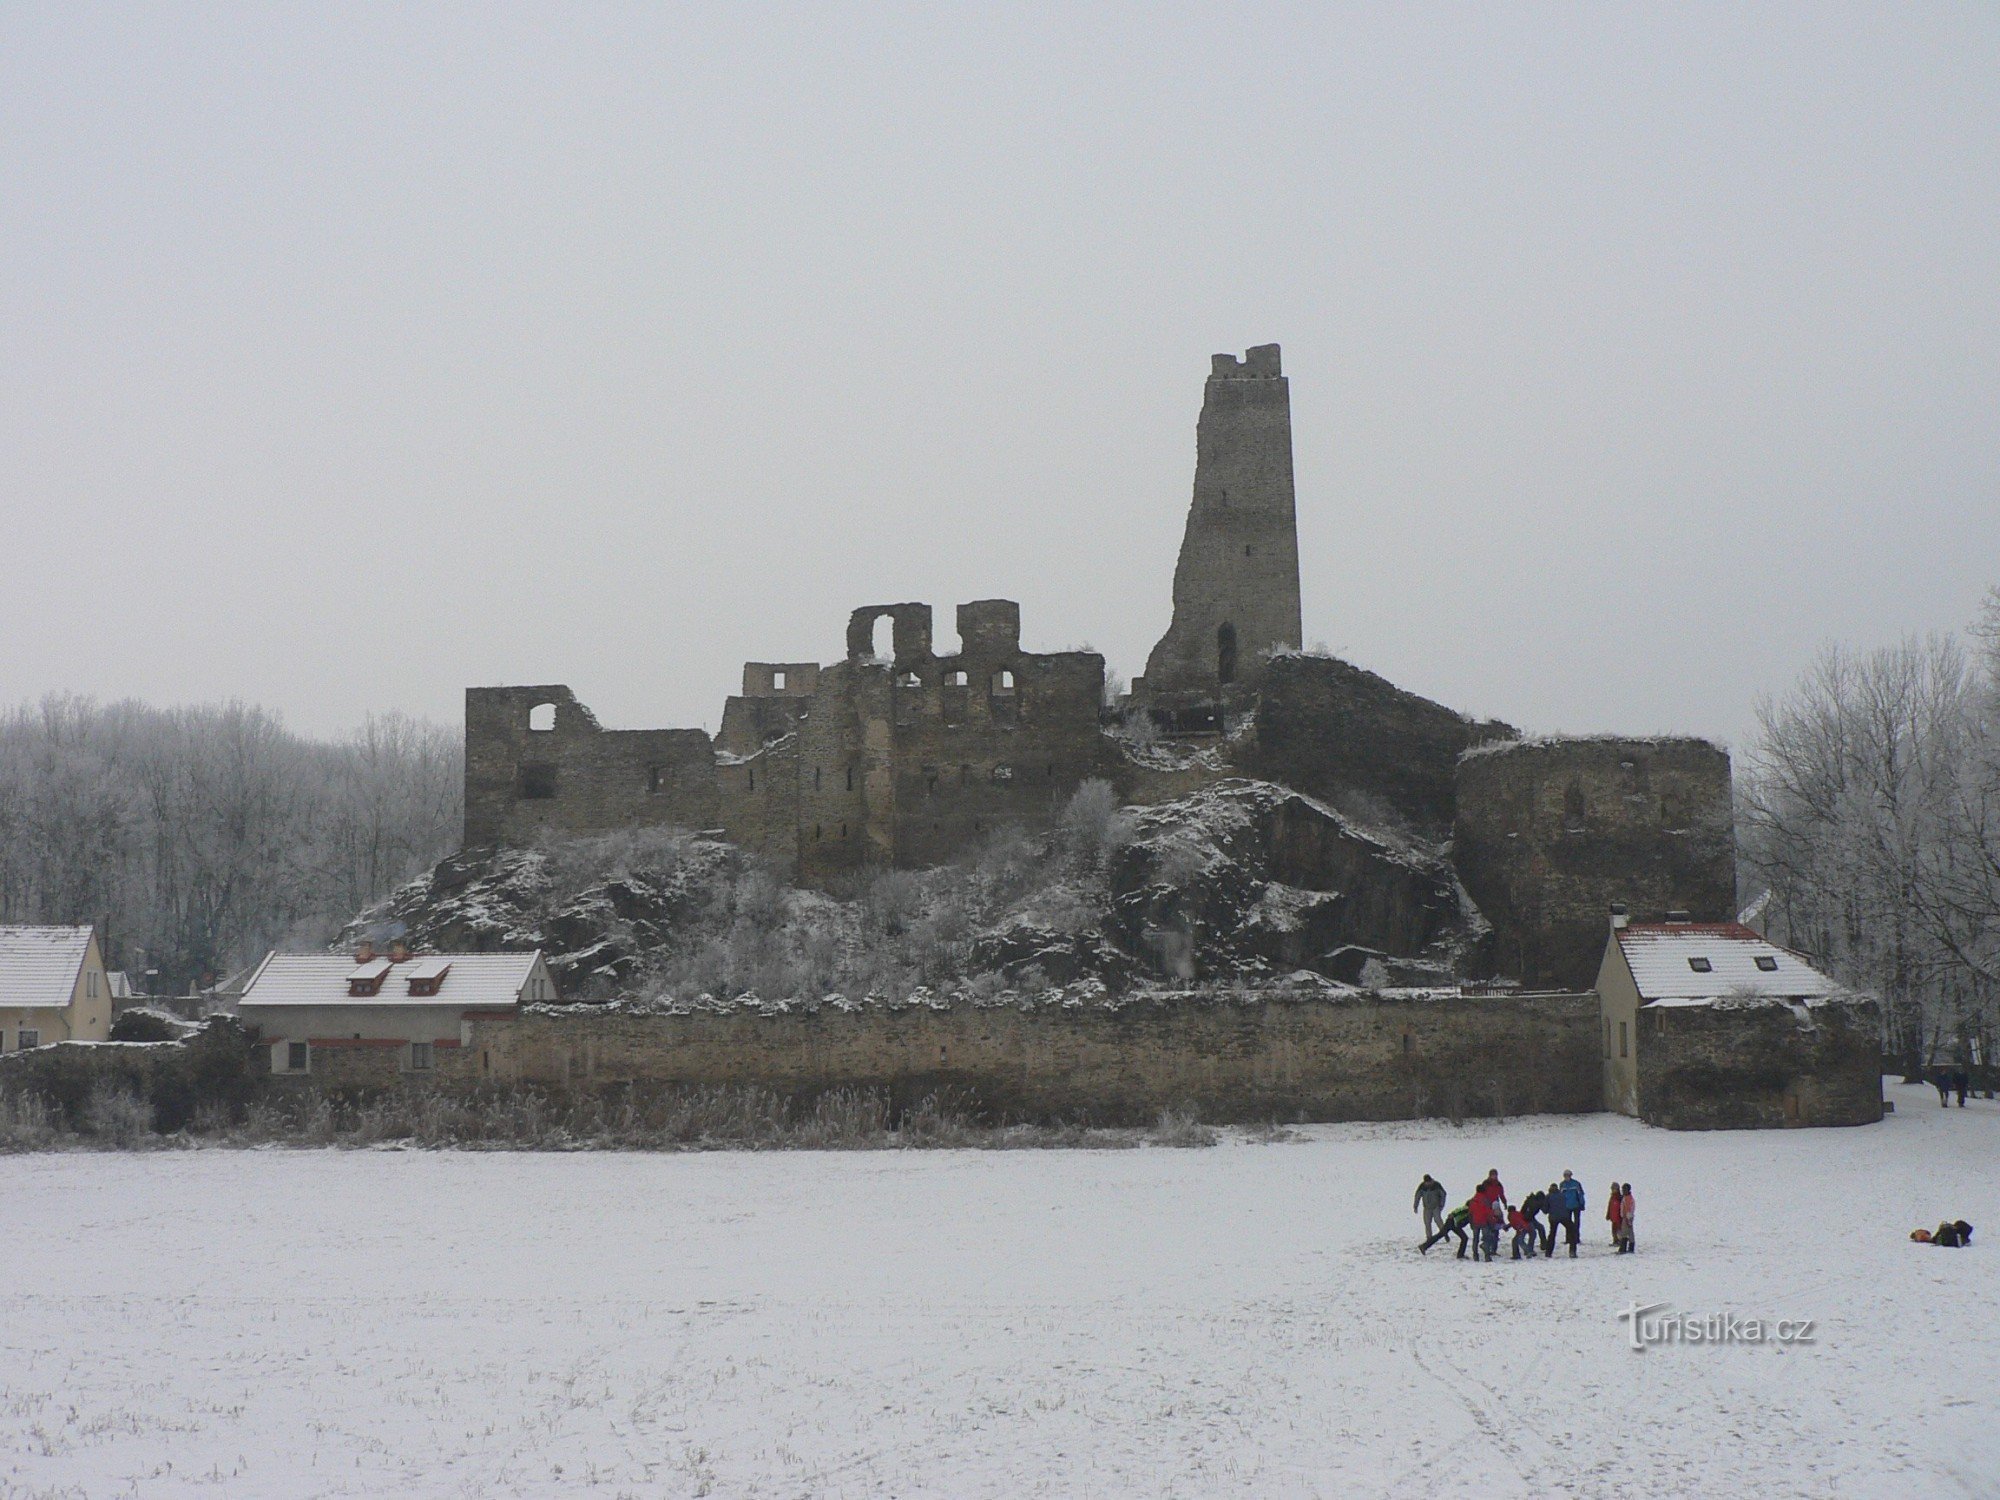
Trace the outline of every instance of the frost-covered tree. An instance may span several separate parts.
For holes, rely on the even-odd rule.
[[[1765,919],[1773,936],[1812,953],[1840,977],[1883,996],[1890,1041],[1909,1070],[1975,1056],[1990,1063],[2000,985],[2000,590],[1990,599],[1973,656],[1951,637],[1934,637],[1864,654],[1829,648],[1785,698],[1760,705],[1761,733],[1744,766],[1740,826],[1746,870],[1769,890]]]
[[[173,989],[221,975],[278,942],[324,942],[349,914],[455,847],[460,823],[462,748],[457,733],[397,716],[372,720],[348,740],[328,744],[294,735],[271,713],[238,703],[163,710],[131,702],[102,705],[77,697],[59,696],[0,715],[0,921],[108,922],[112,965],[159,972],[155,984]]]

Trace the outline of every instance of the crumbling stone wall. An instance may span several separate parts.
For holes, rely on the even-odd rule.
[[[1387,1119],[1599,1110],[1596,999],[1590,994],[1410,995],[1306,992],[1166,994],[1118,1004],[788,1009],[771,1013],[743,1007],[648,1015],[577,1007],[473,1024],[463,1056],[469,1064],[483,1057],[493,1079],[575,1088],[642,1082],[705,1085],[757,1084],[790,1091],[869,1086],[902,1098],[949,1087],[995,1115],[1016,1119],[1089,1119],[1104,1123],[1148,1122],[1164,1108],[1188,1106],[1215,1122]]]
[[[1173,583],[1173,613],[1169,628],[1149,656],[1145,677],[1133,683],[1134,695],[1168,708],[1177,700],[1232,698],[1256,687],[1266,654],[1274,648],[1296,650],[1303,644],[1288,382],[1281,372],[1280,346],[1274,344],[1250,348],[1241,361],[1229,354],[1214,355],[1197,426],[1197,456],[1193,495]]]
[[[1637,1011],[1635,1046],[1640,1116],[1649,1124],[1676,1129],[1765,1128],[1855,1125],[1878,1122],[1882,1116],[1880,1006],[1865,996],[1807,1004],[1777,1000],[1724,1000],[1698,1005],[1648,1005]]]
[[[1376,674],[1336,658],[1290,653],[1273,657],[1263,671],[1252,734],[1235,750],[1234,761],[1249,775],[1287,785],[1350,810],[1358,810],[1356,799],[1373,799],[1414,830],[1441,840],[1449,835],[1456,813],[1457,758],[1472,745],[1519,736],[1514,728],[1498,721],[1476,722],[1451,709],[1401,689]]]
[[[185,1128],[205,1104],[237,1113],[263,1089],[269,1052],[254,1048],[252,1034],[230,1017],[214,1017],[184,1040],[161,1042],[68,1042],[0,1055],[0,1088],[40,1096],[71,1129],[87,1126],[91,1097],[103,1089],[137,1096],[151,1106],[153,1129],[167,1134]]]
[[[1583,988],[1593,981],[1603,952],[1608,908],[1623,903],[1634,920],[1661,920],[1671,911],[1686,911],[1694,921],[1728,921],[1735,916],[1736,879],[1729,758],[1721,748],[1699,739],[1601,739],[1493,743],[1466,752],[1457,765],[1453,858],[1461,880],[1495,930],[1492,952],[1499,971],[1534,987]]]
[[[1105,663],[1093,652],[1030,653],[1021,648],[1018,604],[989,599],[959,606],[960,652],[942,657],[933,651],[931,608],[917,603],[862,607],[849,619],[847,660],[823,669],[816,663],[746,663],[742,693],[730,698],[716,742],[699,730],[606,731],[565,686],[470,689],[467,694],[466,847],[524,844],[653,825],[722,830],[733,842],[766,856],[784,875],[816,881],[869,865],[924,865],[945,861],[1003,823],[1040,828],[1084,779],[1104,773],[1114,752],[1099,733]],[[873,623],[884,614],[894,621],[894,652],[880,661],[873,655]]]
[[[607,731],[566,686],[470,688],[466,694],[464,847],[528,846],[547,838],[593,835],[637,827],[673,826],[700,829],[718,826],[714,746],[700,729]]]

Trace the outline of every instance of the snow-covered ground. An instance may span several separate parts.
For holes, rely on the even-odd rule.
[[[621,1155],[233,1152],[37,1156],[0,1160],[0,1244],[11,1279],[0,1320],[0,1496],[779,1496],[2000,1495],[2000,1105],[1940,1112],[1929,1089],[1891,1088],[1899,1112],[1878,1128],[1784,1133],[1668,1134],[1615,1118],[1313,1128],[1291,1142],[1105,1152]],[[1516,1196],[1572,1167],[1592,1194],[1584,1259],[1486,1265],[1415,1253],[1410,1192],[1427,1168],[1459,1195],[1492,1165]],[[1616,1312],[1637,1300],[1685,1313],[1816,1319],[1811,1346],[1662,1347],[1635,1354]],[[1637,1182],[1640,1255],[1612,1257],[1600,1213],[1606,1183]],[[1964,1252],[1914,1245],[1907,1232],[1946,1216],[1969,1218],[1992,1240]]]

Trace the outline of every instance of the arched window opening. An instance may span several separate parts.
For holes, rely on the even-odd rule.
[[[891,662],[894,656],[894,617],[888,614],[877,615],[873,622],[871,640],[871,653],[878,661]]]
[[[1219,683],[1228,684],[1235,680],[1237,664],[1237,637],[1235,628],[1232,623],[1223,623],[1217,631],[1217,675]]]
[[[552,702],[546,702],[534,706],[529,710],[528,727],[531,732],[549,732],[555,729],[556,705]]]

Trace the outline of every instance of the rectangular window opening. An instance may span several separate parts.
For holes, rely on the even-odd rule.
[[[1776,957],[1769,955],[1757,955],[1754,960],[1755,965],[1761,972],[1776,972],[1779,966]]]
[[[304,1042],[289,1042],[287,1046],[286,1068],[290,1072],[305,1072],[309,1070],[309,1053],[308,1044]]]
[[[1628,1022],[1620,1021],[1618,1025],[1619,1039],[1619,1057],[1623,1059],[1629,1056]]]
[[[412,1071],[427,1071],[432,1069],[434,1065],[433,1042],[411,1042],[410,1064]]]
[[[1710,958],[1699,956],[1693,956],[1688,959],[1688,963],[1691,970],[1698,973],[1711,973],[1713,966]]]

